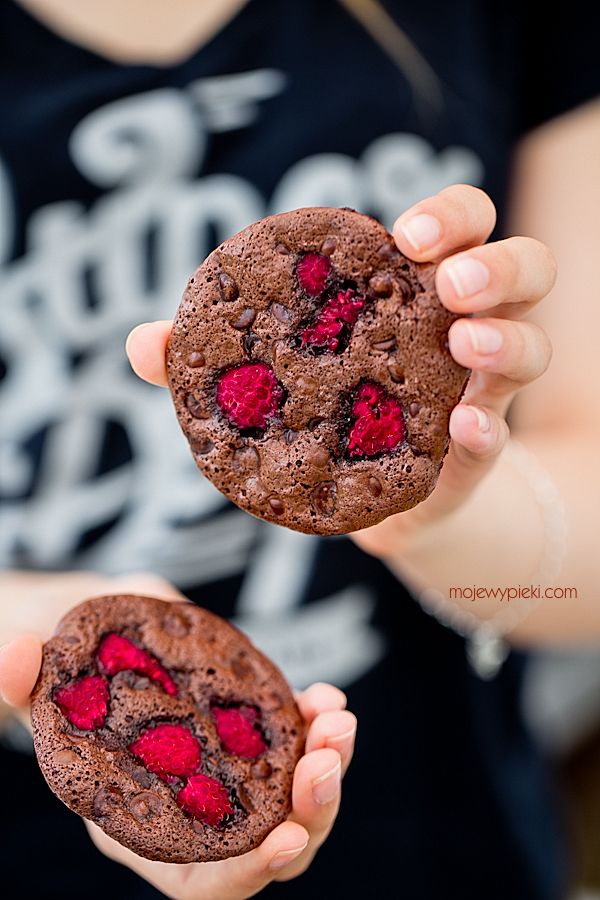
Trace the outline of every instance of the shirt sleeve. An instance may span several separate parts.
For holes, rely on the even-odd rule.
[[[516,130],[520,135],[595,98],[600,97],[600,12],[597,4],[575,0],[555,5],[550,3],[536,4],[524,0],[525,24],[518,62],[520,99]]]

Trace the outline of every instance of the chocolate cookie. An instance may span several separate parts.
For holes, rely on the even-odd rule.
[[[178,311],[167,353],[169,382],[179,421],[201,471],[232,501],[254,515],[306,533],[339,534],[370,526],[425,499],[434,487],[448,446],[448,416],[465,388],[468,372],[454,361],[448,350],[447,331],[455,317],[441,305],[434,288],[435,265],[413,263],[398,251],[391,236],[375,219],[347,209],[310,208],[268,217],[221,244],[191,277]]]
[[[138,854],[150,859],[180,863],[215,860],[245,853],[258,845],[290,812],[293,770],[304,749],[304,725],[289,688],[280,671],[240,632],[220,618],[189,603],[124,595],[87,600],[68,613],[44,648],[42,670],[33,695],[31,710],[36,757],[49,786],[69,808],[100,826],[109,835]]]

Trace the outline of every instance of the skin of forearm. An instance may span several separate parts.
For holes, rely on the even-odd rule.
[[[531,585],[545,549],[544,515],[527,480],[513,464],[510,454],[506,451],[464,505],[436,523],[416,531],[400,552],[386,560],[389,567],[416,592],[431,586],[447,597],[450,587],[511,587]],[[563,565],[555,585],[576,588],[576,596],[568,599],[543,599],[508,636],[516,643],[562,645],[600,641],[600,566],[595,536],[600,530],[600,489],[597,471],[597,450],[600,430],[550,429],[518,432],[514,435],[534,456],[538,464],[550,476],[561,496],[567,528]],[[474,600],[455,600],[483,621],[494,615],[510,601],[487,598]]]

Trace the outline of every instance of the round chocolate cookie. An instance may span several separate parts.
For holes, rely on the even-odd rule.
[[[124,595],[87,600],[68,613],[44,648],[42,670],[33,694],[31,710],[35,749],[41,770],[54,793],[75,812],[97,824],[109,835],[138,854],[151,859],[177,863],[217,860],[245,853],[258,845],[290,812],[293,771],[304,747],[304,723],[283,675],[243,634],[220,618],[190,603]]]
[[[454,361],[447,346],[447,330],[455,317],[441,305],[434,287],[435,265],[413,263],[398,251],[391,236],[377,220],[348,209],[308,208],[265,218],[221,244],[191,277],[175,319],[167,353],[169,382],[179,421],[200,469],[228,498],[252,514],[306,533],[339,534],[370,526],[425,499],[435,485],[449,441],[447,420],[465,388],[468,372]]]

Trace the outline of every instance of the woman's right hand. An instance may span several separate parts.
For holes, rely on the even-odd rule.
[[[341,779],[352,757],[356,727],[356,717],[345,709],[346,696],[330,684],[315,684],[297,696],[297,703],[305,721],[307,734],[305,750],[295,769],[292,793],[292,812],[289,818],[273,830],[257,848],[241,856],[217,862],[180,865],[151,861],[138,856],[109,837],[94,824],[85,822],[92,840],[105,855],[127,866],[174,900],[245,900],[262,890],[270,881],[293,879],[307,868],[333,827],[340,805]],[[2,636],[10,641],[0,647],[0,694],[6,701],[6,709],[19,712],[27,724],[29,698],[38,677],[42,658],[42,641],[52,633],[59,618],[78,602],[90,596],[128,592],[181,600],[185,598],[168,583],[151,574],[137,574],[114,579],[87,573],[54,574],[46,575],[15,573],[0,577],[0,584],[7,601],[2,604]],[[19,633],[20,622],[27,624],[28,633]]]

